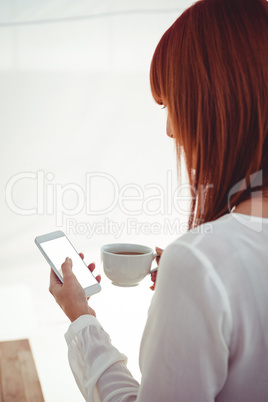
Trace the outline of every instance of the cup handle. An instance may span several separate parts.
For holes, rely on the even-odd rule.
[[[158,271],[158,266],[157,266],[153,268],[149,271],[149,274],[151,274],[157,271]]]
[[[153,268],[149,271],[149,274],[151,274],[157,271],[158,270],[158,266],[157,266]],[[153,253],[153,260],[159,255],[157,253]]]

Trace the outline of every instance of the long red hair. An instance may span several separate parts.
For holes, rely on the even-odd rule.
[[[268,35],[268,4],[266,0],[200,0],[185,11],[165,33],[158,44],[152,60],[150,74],[151,90],[156,102],[166,106],[176,144],[178,164],[179,169],[184,154],[192,194],[191,211],[188,224],[190,229],[204,222],[212,221],[229,212],[231,208],[249,197],[252,190],[262,190],[268,187]],[[262,184],[252,189],[256,173],[261,171],[263,176]],[[230,192],[240,181],[242,186],[230,197]]]

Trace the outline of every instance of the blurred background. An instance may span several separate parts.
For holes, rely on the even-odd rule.
[[[163,248],[186,231],[188,194],[183,186],[178,187],[174,143],[165,133],[166,111],[155,103],[150,92],[149,77],[150,62],[155,48],[163,33],[192,2],[187,0],[124,1],[92,0],[0,1],[1,171],[1,194],[0,341],[29,338],[43,392],[46,401],[83,401],[68,364],[64,334],[70,324],[48,291],[49,267],[33,242],[36,236],[56,230],[64,230],[78,251],[84,251],[86,262],[97,262],[96,273],[102,273],[102,292],[91,298],[91,304],[104,328],[110,335],[114,345],[128,356],[128,366],[135,378],[140,381],[138,361],[139,345],[153,292],[149,288],[151,284],[149,275],[139,286],[132,288],[121,288],[113,286],[103,273],[100,258],[100,247],[107,243],[128,242]]]

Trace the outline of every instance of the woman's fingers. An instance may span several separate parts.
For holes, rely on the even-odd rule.
[[[153,283],[154,282],[156,281],[157,274],[157,270],[155,273],[154,271],[151,275],[151,279]]]
[[[96,265],[94,261],[92,264],[91,262],[88,266],[88,268],[89,268],[91,272],[93,272],[95,268],[95,264]],[[81,253],[79,253],[79,255],[83,261],[84,259],[84,255],[81,251]]]
[[[95,269],[95,264],[96,266],[95,262],[93,262],[89,264],[88,267],[91,272],[93,272]]]
[[[100,284],[101,280],[101,275],[97,275],[96,278],[96,279]]]
[[[64,262],[61,266],[61,267],[62,272],[63,276],[64,281],[66,278],[73,277],[72,266],[72,260],[68,257],[67,256]]]
[[[97,263],[93,262],[89,264],[88,267],[91,272],[93,272],[95,269],[96,264]],[[96,278],[96,279],[100,284],[101,279],[101,275],[97,275]],[[84,255],[83,253],[79,253],[80,257],[83,259],[84,259]]]
[[[153,272],[151,275],[151,279],[153,283],[153,285],[149,288],[153,291],[155,290],[155,286],[157,275],[157,271]]]
[[[158,265],[162,254],[164,250],[159,247],[155,247],[156,252],[158,255],[156,257],[156,262]],[[155,290],[155,284],[157,277],[157,271],[156,271],[151,274],[151,279],[153,283],[153,284],[150,288],[151,290]]]
[[[94,261],[93,263],[89,264],[88,267],[91,272],[93,272],[95,269],[95,265],[96,265]],[[101,279],[101,275],[97,275],[96,278],[96,279],[100,284]]]
[[[155,247],[156,252],[158,255],[156,258],[156,263],[159,264],[159,261],[163,251],[164,250],[158,247]]]
[[[159,247],[155,247],[156,251],[156,252],[160,257],[161,255],[164,250]]]
[[[91,272],[93,272],[95,268],[95,264],[96,266],[95,262],[93,262],[89,264],[88,267]],[[84,260],[84,254],[83,253],[79,253],[80,257]]]

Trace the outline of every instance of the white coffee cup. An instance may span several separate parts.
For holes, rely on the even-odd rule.
[[[127,287],[136,285],[148,274],[156,271],[158,266],[151,270],[152,262],[157,255],[152,248],[145,246],[136,244],[124,243],[115,243],[113,244],[108,244],[101,247],[101,257],[103,264],[104,272],[114,285]]]

